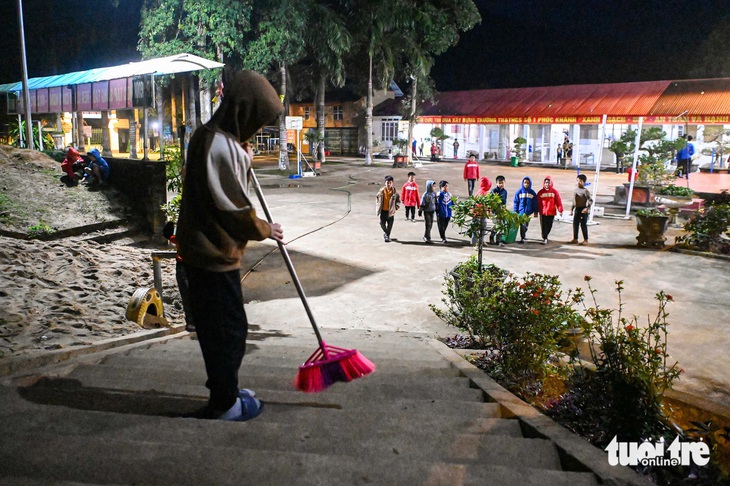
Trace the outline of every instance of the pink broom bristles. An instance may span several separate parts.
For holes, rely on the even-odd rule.
[[[304,364],[300,366],[298,374],[294,381],[294,385],[298,390],[309,393],[321,392],[336,382],[348,382],[366,375],[375,371],[375,365],[356,350],[349,350],[333,346],[328,346],[323,342],[321,347],[316,350]]]

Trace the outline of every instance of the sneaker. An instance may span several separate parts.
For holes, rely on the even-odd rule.
[[[543,245],[547,245],[548,244],[548,240],[546,237],[542,242]]]
[[[498,245],[499,247],[503,247],[506,245],[502,242],[499,242]]]
[[[447,240],[446,239],[442,239],[441,242],[442,244],[446,244],[447,242]]]
[[[524,239],[520,239],[522,240],[519,240],[520,245],[521,244],[525,244],[525,240]]]
[[[578,240],[576,239],[574,239],[568,242],[571,244],[578,244]]]
[[[389,236],[388,238],[387,234],[384,239],[384,242],[391,242],[391,240]]]

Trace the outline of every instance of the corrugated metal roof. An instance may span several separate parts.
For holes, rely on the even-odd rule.
[[[671,84],[670,80],[649,82],[580,85],[571,85],[548,87],[518,88],[445,92],[436,94],[436,104],[427,103],[421,111],[421,116],[470,116],[485,117],[596,116],[604,114],[616,116],[638,116],[647,115],[666,88]]]
[[[88,83],[150,74],[163,75],[219,68],[224,66],[224,64],[206,59],[192,54],[182,53],[180,54],[121,65],[87,70],[52,76],[32,78],[28,80],[28,89],[46,88]],[[0,93],[22,91],[22,82],[0,85]]]
[[[730,115],[730,78],[718,78],[714,79],[704,79],[672,81],[662,95],[657,101],[648,114],[654,115],[677,116],[681,114],[694,115]]]

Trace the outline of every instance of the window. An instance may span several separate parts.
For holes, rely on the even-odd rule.
[[[397,118],[392,120],[382,120],[382,141],[391,141],[397,139],[398,129],[398,122]]]
[[[333,108],[333,119],[336,121],[340,121],[344,119],[344,116],[343,109],[342,105],[335,105]]]
[[[304,120],[309,120],[311,116],[311,114],[310,107],[305,107],[304,110],[304,114],[303,116]]]

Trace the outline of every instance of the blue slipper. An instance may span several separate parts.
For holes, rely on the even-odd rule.
[[[245,396],[255,397],[257,393],[253,390],[244,388],[239,390],[239,397],[242,398]]]
[[[240,394],[239,398],[241,402],[242,409],[242,413],[240,416],[230,419],[230,421],[247,421],[257,417],[262,413],[264,406],[263,402],[249,395]]]

